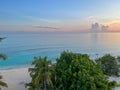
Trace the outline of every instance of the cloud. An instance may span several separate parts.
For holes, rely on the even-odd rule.
[[[43,26],[37,25],[33,25],[32,27],[36,28],[49,29],[60,29],[60,28],[47,26]]]
[[[91,24],[91,30],[94,32],[98,32],[99,30],[99,23],[95,22],[97,23]]]
[[[101,25],[101,31],[107,31],[109,27],[110,26]]]
[[[55,19],[51,19],[38,17],[30,16],[24,16],[25,18],[36,22],[49,23],[60,23],[61,21],[62,20]]]
[[[47,26],[33,25],[0,25],[0,31],[39,31],[43,32],[48,31],[56,31],[61,30],[59,27]]]
[[[91,24],[91,31],[94,32],[104,32],[108,31],[109,26],[107,25],[101,24],[96,22],[96,23]]]
[[[99,20],[99,18],[94,16],[90,16],[86,18],[88,19],[86,20],[89,20],[89,22],[98,22]]]

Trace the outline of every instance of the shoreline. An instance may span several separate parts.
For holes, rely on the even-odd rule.
[[[31,64],[25,64],[27,65],[22,65],[10,66],[6,66],[0,67],[0,70],[5,70],[16,69],[23,68],[27,68],[31,67]]]

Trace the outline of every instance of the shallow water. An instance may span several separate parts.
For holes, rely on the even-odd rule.
[[[56,57],[58,57],[63,50],[67,50],[75,52],[85,53],[89,54],[91,58],[96,58],[101,56],[107,53],[109,53],[116,56],[119,55],[120,55],[120,33],[72,33],[74,34],[70,33],[0,33],[0,36],[3,37],[8,37],[0,43],[0,52],[6,54],[8,58],[6,61],[0,61],[0,67],[11,67],[15,66],[28,65],[33,61],[33,57],[36,56],[47,56],[49,59],[54,61]],[[99,55],[96,55],[97,54]]]

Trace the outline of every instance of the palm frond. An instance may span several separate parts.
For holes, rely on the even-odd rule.
[[[42,89],[45,88],[49,87],[50,88],[54,88],[51,78],[51,70],[52,72],[51,68],[52,68],[51,64],[52,66],[51,61],[47,60],[47,57],[42,57],[44,58],[40,57],[34,57],[34,62],[33,60],[32,65],[34,65],[34,67],[33,68],[29,68],[28,70],[30,74],[30,75],[32,78],[32,79],[31,83],[30,83],[27,85],[30,89],[29,90],[34,86],[36,88]],[[31,85],[32,82],[33,86]]]
[[[7,56],[6,58],[6,55],[0,53],[0,59],[6,60]]]
[[[2,75],[0,75],[0,79],[2,79]]]
[[[3,39],[7,38],[5,37],[1,38],[0,36],[0,43]]]
[[[1,81],[0,82],[0,86],[7,87],[9,86],[5,83],[6,82]]]

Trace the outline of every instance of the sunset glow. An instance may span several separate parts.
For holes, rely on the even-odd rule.
[[[100,32],[101,28],[105,30],[102,31],[120,31],[120,7],[120,1],[118,0],[110,0],[109,2],[105,0],[99,0],[101,1],[93,0],[58,0],[34,0],[35,1],[29,0],[19,0],[21,1],[13,0],[12,1],[6,0],[8,1],[1,0],[0,3],[0,31],[46,31],[71,31],[90,32],[92,24],[97,23],[99,24],[99,30]]]

